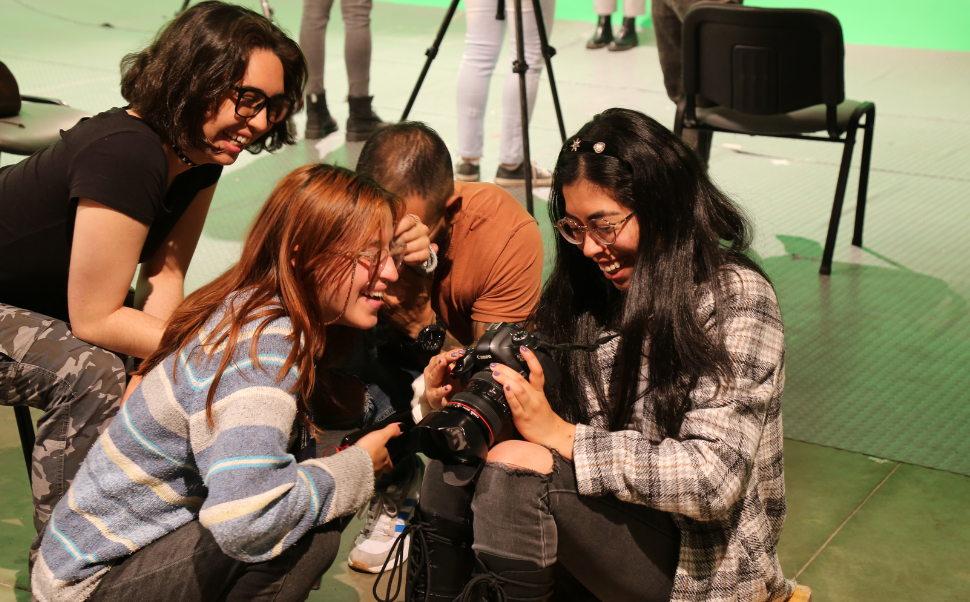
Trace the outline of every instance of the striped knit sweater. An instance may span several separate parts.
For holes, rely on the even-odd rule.
[[[234,357],[219,384],[213,403],[214,428],[207,421],[204,401],[225,347],[217,348],[211,359],[197,360],[193,349],[167,358],[143,380],[88,455],[66,496],[59,502],[45,532],[31,580],[35,601],[80,601],[88,599],[112,565],[190,521],[199,519],[227,555],[245,562],[263,562],[276,556],[310,530],[335,518],[352,514],[370,499],[375,488],[372,461],[367,451],[357,445],[332,456],[298,463],[287,449],[296,418],[296,398],[289,392],[298,377],[294,368],[278,383],[276,377],[290,349],[292,329],[288,318],[272,321],[255,342],[261,370],[249,359],[255,324],[250,324],[241,336]]]

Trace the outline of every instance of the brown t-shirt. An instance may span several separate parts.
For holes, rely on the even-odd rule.
[[[543,260],[543,243],[537,222],[514,197],[502,188],[490,183],[466,183],[455,181],[455,192],[463,198],[461,209],[454,220],[450,246],[436,269],[432,293],[433,308],[446,324],[449,331],[464,345],[473,341],[472,322],[517,322],[525,320],[532,315],[540,297]]]

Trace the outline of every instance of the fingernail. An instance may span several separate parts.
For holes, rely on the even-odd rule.
[[[492,375],[495,377],[502,375],[499,373],[501,372],[496,371],[493,371]]]
[[[443,360],[439,359],[437,363],[439,366],[443,364]]]
[[[505,388],[506,391],[510,391],[511,389],[510,385],[506,385]]]
[[[520,351],[524,353],[526,352],[530,352],[529,348],[528,347],[523,345],[523,346],[520,347]]]
[[[490,368],[494,368],[499,364],[492,362],[494,363],[490,363],[489,366]]]
[[[450,355],[450,357],[455,358],[459,355],[458,354],[457,352],[452,352]]]
[[[452,387],[450,385],[446,385],[444,388],[445,391],[450,391]]]

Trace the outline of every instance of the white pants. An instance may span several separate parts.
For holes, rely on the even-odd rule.
[[[484,119],[490,81],[508,29],[510,48],[513,62],[516,55],[514,0],[506,0],[506,20],[496,20],[497,0],[465,0],[467,27],[465,51],[459,69],[457,86],[458,140],[459,157],[473,158],[482,157],[484,141]],[[502,122],[499,157],[500,163],[517,164],[523,160],[519,82],[519,75],[512,72],[512,62],[510,61],[503,92]],[[522,0],[525,61],[529,67],[526,75],[529,119],[534,107],[539,79],[544,66],[532,0]],[[555,10],[555,0],[540,0],[547,36],[551,34]]]
[[[645,0],[623,0],[623,14],[625,18],[635,17],[645,14]],[[618,0],[593,0],[593,5],[595,14],[601,16],[612,15],[617,9]]]

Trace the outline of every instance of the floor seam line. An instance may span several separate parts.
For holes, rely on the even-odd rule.
[[[810,565],[820,554],[841,530],[896,471],[903,464],[899,461],[894,468],[875,487],[864,499],[837,528],[826,540],[821,546],[798,571],[792,579],[797,579]]]

